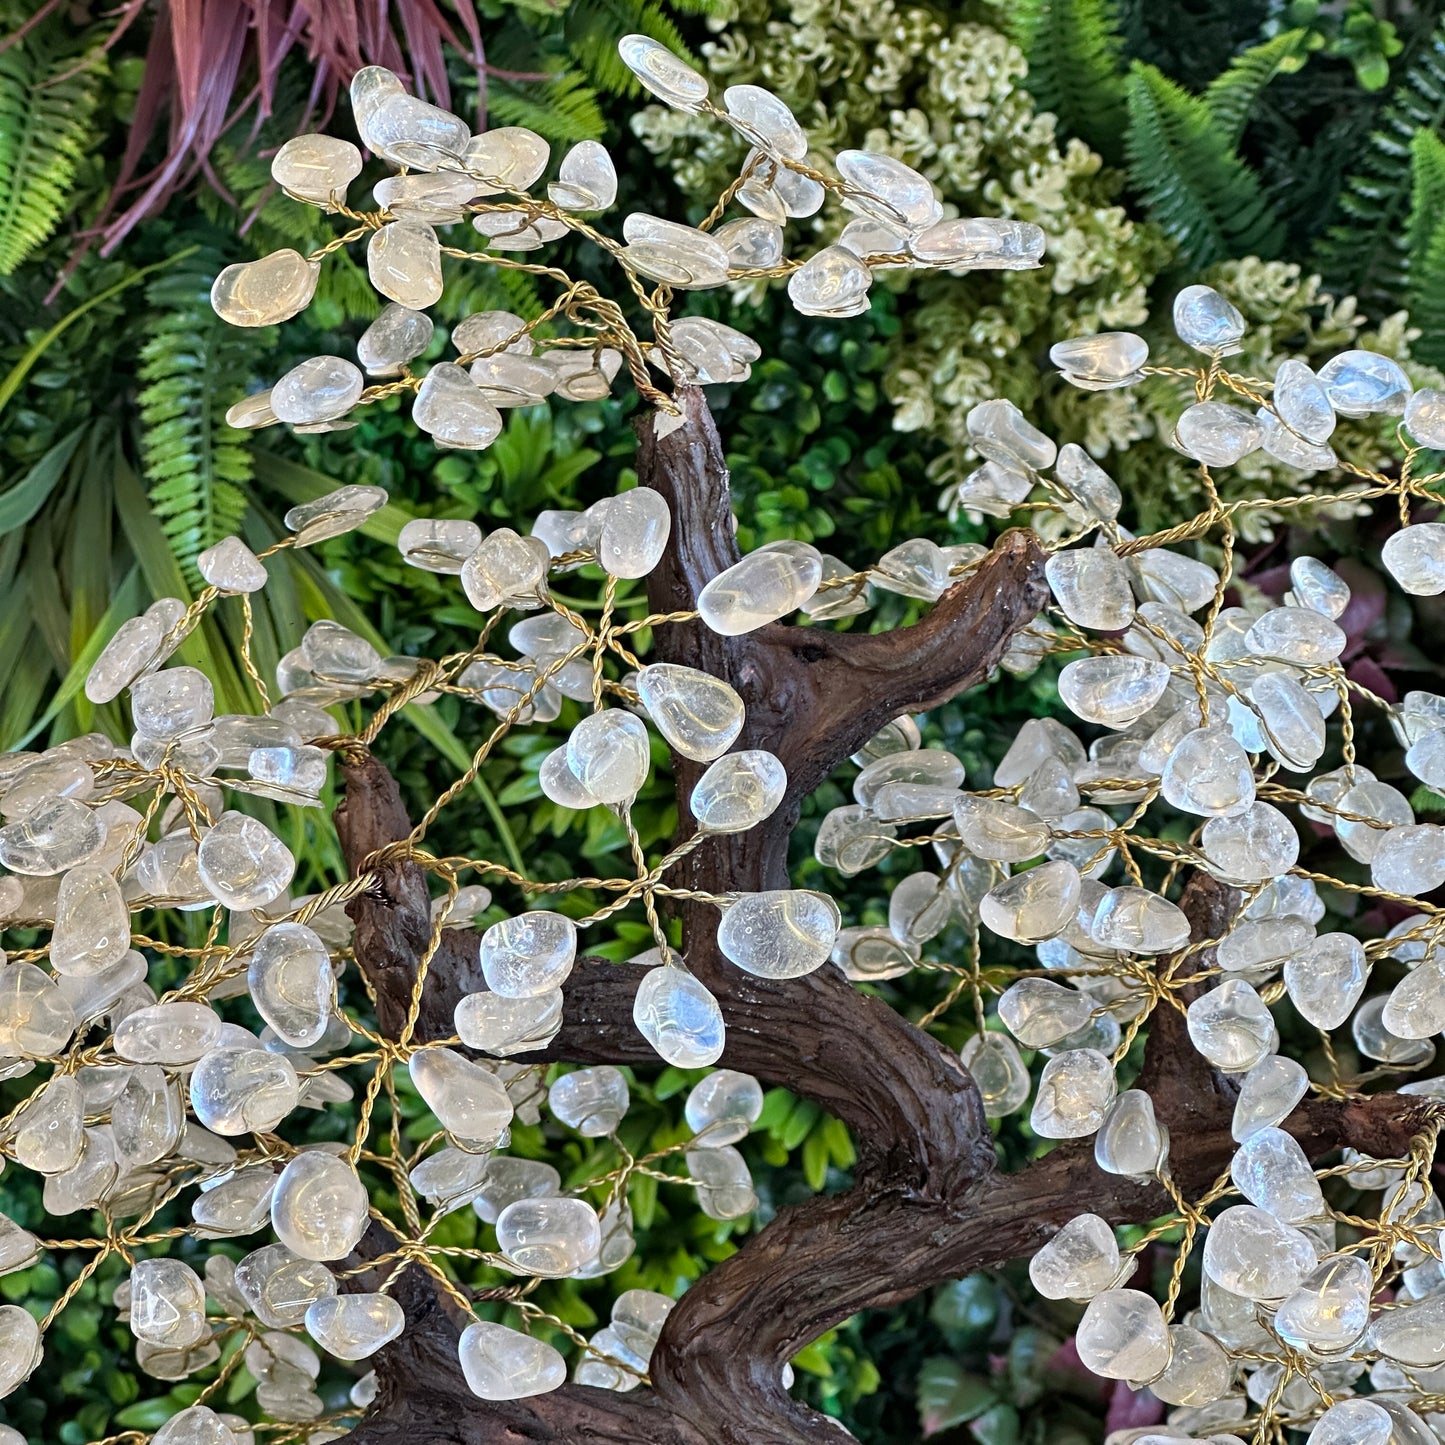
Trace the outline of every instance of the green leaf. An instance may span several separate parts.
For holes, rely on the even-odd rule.
[[[1409,296],[1411,320],[1422,332],[1412,348],[1416,357],[1431,366],[1445,365],[1445,255],[1445,142],[1432,131],[1420,129],[1411,140],[1411,206],[1407,224]]]
[[[821,1191],[825,1186],[829,1161],[829,1153],[826,1139],[821,1129],[814,1129],[803,1142],[801,1159],[804,1176],[810,1188],[815,1192]]]
[[[57,485],[83,437],[83,432],[77,430],[54,445],[34,464],[20,481],[0,495],[0,536],[22,526],[31,520]]]
[[[996,1402],[996,1396],[988,1381],[967,1371],[959,1362],[946,1357],[933,1357],[924,1361],[919,1373],[916,1391],[916,1400],[923,1435],[927,1437],[976,1418]]]
[[[1017,1409],[1011,1403],[999,1402],[972,1421],[971,1432],[982,1445],[1016,1445],[1020,1435],[1021,1423]]]
[[[1024,83],[1041,108],[1055,112],[1063,132],[1079,136],[1113,164],[1121,159],[1126,117],[1125,92],[1119,17],[1115,0],[1017,0],[1010,14],[1012,31],[1029,64]]]
[[[1125,145],[1131,179],[1153,217],[1177,241],[1186,259],[1198,266],[1249,254],[1272,256],[1281,241],[1282,228],[1262,190],[1258,177],[1237,155],[1228,136],[1203,99],[1189,94],[1152,66],[1135,61],[1127,80],[1128,126]]]
[[[977,1273],[941,1286],[935,1293],[929,1312],[929,1319],[960,1346],[983,1343],[993,1330],[998,1314],[998,1286],[987,1274]]]
[[[256,479],[279,493],[292,504],[307,503],[336,489],[343,484],[320,472],[270,451],[258,449],[253,457]],[[361,534],[390,545],[395,545],[403,526],[416,516],[404,503],[392,500],[369,517],[358,530]]]
[[[1233,59],[1227,69],[1213,80],[1205,90],[1204,100],[1216,125],[1231,147],[1237,146],[1259,95],[1278,74],[1298,69],[1308,56],[1309,31],[1303,27],[1282,32],[1244,51]]]

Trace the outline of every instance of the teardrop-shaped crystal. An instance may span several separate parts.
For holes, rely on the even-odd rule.
[[[640,1032],[664,1061],[678,1068],[696,1068],[711,1065],[721,1056],[725,1042],[724,1021],[717,1001],[703,985],[680,967],[667,964],[649,970],[639,987],[634,1001],[633,1018]]]
[[[14,1158],[27,1169],[46,1174],[55,1174],[73,1168],[80,1160],[84,1144],[84,1111],[81,1089],[74,1076],[57,1073],[44,1087],[31,1096],[18,1116],[12,1146]]]
[[[289,849],[258,820],[230,809],[205,833],[197,850],[197,865],[202,881],[218,900],[234,911],[261,908],[280,897],[294,877],[296,862]]]
[[[1337,1400],[1319,1417],[1305,1445],[1392,1445],[1394,1424],[1391,1415],[1374,1402],[1363,1398]]]
[[[1251,985],[1240,979],[1229,979],[1190,1004],[1187,1013],[1187,1025],[1190,1038],[1200,1053],[1219,1069],[1232,1073],[1245,1073],[1278,1047],[1278,1033],[1268,1009]]]
[[[1020,943],[1035,944],[1055,936],[1065,928],[1077,910],[1082,884],[1078,870],[1066,860],[1054,860],[1020,873],[989,889],[978,905],[980,919],[991,931]]]
[[[1109,1289],[1091,1299],[1076,1333],[1076,1345],[1082,1364],[1096,1374],[1112,1379],[1147,1381],[1162,1373],[1169,1363],[1171,1345],[1168,1328],[1158,1303],[1142,1292],[1128,1289]]]
[[[676,57],[670,50],[647,36],[630,33],[618,41],[618,52],[624,63],[644,87],[674,109],[685,112],[695,112],[708,97],[708,83],[705,77]]]
[[[717,943],[723,954],[745,971],[764,978],[787,979],[811,973],[829,958],[842,919],[836,903],[826,895],[806,890],[786,889],[742,895],[726,909],[717,932]]]
[[[984,1032],[975,1035],[966,1042],[960,1052],[961,1061],[971,1074],[979,1090],[986,1117],[1003,1118],[1017,1111],[1027,1101],[1031,1088],[1030,1076],[1013,1041],[1004,1035],[993,1032]]]
[[[1086,1212],[1077,1215],[1061,1228],[1029,1261],[1029,1277],[1035,1289],[1047,1299],[1088,1300],[1110,1288],[1118,1281],[1123,1265],[1113,1229],[1098,1215]]]
[[[1374,1290],[1374,1279],[1368,1263],[1362,1258],[1344,1254],[1326,1257],[1279,1307],[1274,1324],[1275,1331],[1289,1347],[1323,1357],[1342,1354],[1352,1349],[1363,1337],[1368,1326],[1371,1296]]]
[[[481,966],[489,988],[496,994],[517,998],[538,996],[559,987],[571,972],[576,952],[576,927],[569,918],[551,911],[533,910],[494,924],[482,935],[480,950]]]
[[[1369,1338],[1374,1349],[1396,1363],[1414,1369],[1437,1367],[1445,1363],[1445,1296],[1437,1295],[1415,1304],[1409,1304],[1379,1312],[1370,1325]]]
[[[485,1400],[498,1401],[520,1399],[552,1391],[565,1383],[567,1372],[565,1360],[551,1345],[502,1325],[488,1322],[473,1322],[463,1331],[458,1344],[458,1354],[466,1382],[472,1393]]]
[[[1424,1039],[1445,1031],[1445,963],[1432,959],[1410,972],[1397,984],[1384,1005],[1381,1021],[1391,1033],[1406,1039]]]
[[[1213,817],[1204,827],[1200,840],[1210,871],[1222,880],[1243,885],[1276,879],[1294,866],[1299,854],[1299,837],[1289,819],[1272,805],[1256,801],[1247,810],[1235,817]]]
[[[595,141],[582,141],[570,148],[560,163],[557,180],[548,185],[548,197],[557,206],[570,211],[602,211],[611,207],[617,196],[617,174],[611,157],[605,147]]]
[[[1112,332],[1077,338],[1056,343],[1050,348],[1049,357],[1071,383],[1088,389],[1108,389],[1126,385],[1140,378],[1140,370],[1148,360],[1149,348],[1143,338],[1128,332]]]
[[[1245,812],[1255,801],[1255,782],[1248,755],[1226,728],[1210,727],[1196,729],[1186,734],[1171,752],[1161,775],[1160,790],[1165,799],[1182,811],[1205,817],[1233,817]]]
[[[270,926],[257,942],[247,973],[248,990],[261,1016],[284,1042],[300,1049],[312,1046],[323,1036],[331,1013],[336,988],[328,948],[311,928],[299,923],[283,922]]]
[[[709,766],[693,789],[689,805],[699,830],[714,833],[731,833],[749,829],[773,814],[782,802],[787,786],[787,777],[782,763],[770,752],[760,749],[748,749],[722,756]]]
[[[1445,591],[1445,524],[1434,522],[1422,522],[1403,527],[1391,534],[1384,543],[1381,554],[1383,563],[1399,586],[1406,592],[1418,596],[1435,596]]]
[[[277,381],[270,393],[271,406],[279,421],[295,424],[310,424],[326,422],[345,416],[359,401],[365,385],[363,373],[350,361],[334,356],[316,356],[299,363]]]
[[[1000,799],[964,795],[954,806],[953,815],[962,845],[975,856],[995,861],[1015,863],[1038,857],[1045,849],[1051,836],[1049,826],[1031,811]]]
[[[1154,707],[1163,696],[1171,675],[1169,665],[1156,660],[1120,654],[1080,658],[1067,664],[1059,674],[1058,687],[1061,698],[1074,714],[1086,721],[1117,729],[1126,727]]]
[[[1205,1241],[1202,1263],[1207,1276],[1232,1293],[1255,1301],[1279,1301],[1295,1293],[1316,1266],[1317,1252],[1307,1235],[1253,1205],[1240,1205],[1224,1209],[1210,1225]]]
[[[320,262],[312,262],[288,247],[255,261],[226,266],[217,276],[211,290],[211,304],[217,315],[230,324],[243,327],[262,327],[290,319],[305,308],[314,295],[320,272]]]
[[[308,1334],[336,1359],[350,1361],[368,1358],[384,1345],[399,1336],[406,1324],[403,1308],[390,1296],[378,1293],[349,1293],[335,1295],[315,1302],[308,1307],[305,1317],[305,1326]]]
[[[1412,389],[1408,376],[1395,361],[1376,352],[1355,349],[1341,352],[1330,358],[1319,370],[1319,377],[1335,410],[1343,416],[1358,417],[1382,413],[1397,415],[1402,413]]]
[[[69,870],[62,878],[55,907],[55,920],[50,949],[51,963],[58,973],[83,976],[97,974],[123,957],[130,947],[129,913],[118,883],[109,871],[89,864]]]
[[[1309,1080],[1304,1066],[1294,1059],[1272,1054],[1253,1066],[1242,1078],[1233,1116],[1231,1133],[1237,1142],[1245,1143],[1261,1130],[1279,1123],[1291,1113],[1308,1090]]]
[[[430,1048],[414,1054],[408,1064],[411,1078],[421,1096],[443,1127],[455,1139],[488,1147],[498,1139],[511,1121],[514,1109],[503,1084],[493,1072],[452,1049]]]
[[[466,994],[455,1007],[455,1023],[458,1035],[467,1046],[493,1055],[508,1056],[545,1047],[555,1035],[562,1022],[563,993],[554,987],[535,996],[512,998],[491,992]]]
[[[1243,316],[1227,299],[1208,286],[1193,285],[1183,289],[1176,297],[1173,308],[1173,323],[1179,338],[1192,348],[1217,357],[1226,356],[1238,351],[1246,328]]]
[[[271,174],[276,183],[293,196],[316,205],[329,207],[337,202],[344,204],[347,186],[362,172],[362,158],[358,149],[348,141],[320,134],[307,134],[292,138],[283,144],[272,159]]]
[[[1106,1172],[1145,1180],[1159,1172],[1167,1156],[1169,1145],[1168,1131],[1157,1122],[1152,1097],[1141,1089],[1130,1089],[1117,1096],[1095,1138],[1095,1161]]]
[[[583,1200],[561,1196],[518,1200],[501,1211],[496,1223],[498,1249],[519,1272],[546,1277],[563,1277],[574,1274],[596,1256],[601,1246],[600,1224],[595,1209]]]
[[[675,664],[659,663],[644,667],[638,675],[636,686],[643,705],[664,739],[679,753],[694,760],[709,762],[724,754],[739,734],[745,717],[741,698],[728,683],[700,670]]]
[[[321,1150],[308,1150],[294,1155],[279,1175],[271,1201],[272,1224],[279,1240],[299,1258],[317,1261],[341,1260],[356,1246],[368,1223],[368,1194],[352,1166],[343,1159]]]
[[[1114,1068],[1109,1058],[1097,1050],[1085,1048],[1063,1051],[1050,1058],[1041,1075],[1030,1121],[1033,1131],[1042,1137],[1059,1139],[1084,1137],[1095,1133],[1103,1122],[1118,1090]]]
[[[1247,1200],[1287,1223],[1297,1223],[1318,1218],[1326,1212],[1319,1182],[1299,1143],[1288,1133],[1272,1125],[1256,1130],[1235,1152],[1230,1172],[1236,1186]]]

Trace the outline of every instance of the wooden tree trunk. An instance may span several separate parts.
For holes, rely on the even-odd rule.
[[[1170,1209],[1165,1191],[1098,1171],[1090,1140],[1060,1146],[1021,1172],[1001,1174],[976,1088],[957,1056],[829,967],[785,983],[755,978],[730,965],[716,949],[716,908],[684,903],[681,913],[686,964],[721,1001],[729,1037],[722,1063],[813,1100],[848,1126],[860,1154],[852,1189],[789,1208],[689,1289],[668,1318],[650,1366],[651,1388],[620,1394],[573,1384],[531,1399],[491,1405],[469,1394],[456,1359],[460,1322],[420,1270],[411,1269],[394,1290],[409,1319],[406,1333],[376,1356],[378,1399],[351,1436],[356,1445],[623,1445],[836,1445],[838,1425],[791,1399],[781,1384],[783,1363],[827,1329],[863,1309],[890,1307],[937,1283],[1033,1253],[1066,1221],[1087,1208],[1116,1223],[1145,1221]],[[696,622],[658,626],[654,659],[684,663],[725,679],[744,697],[748,719],[737,746],[768,748],[784,762],[790,783],[783,806],[761,827],[703,843],[682,863],[678,883],[712,893],[787,887],[787,845],[803,799],[892,717],[936,706],[988,677],[1010,639],[1046,601],[1042,551],[1028,532],[1007,532],[983,564],[914,626],[875,636],[773,624],[741,637],[723,638]],[[647,417],[640,426],[639,480],[668,499],[674,523],[667,553],[647,584],[654,611],[691,610],[703,584],[738,559],[723,452],[701,391],[683,390],[684,426],[657,440]],[[1144,1070],[1160,1118],[1172,1129],[1174,1178],[1186,1195],[1202,1192],[1230,1162],[1233,1087],[1192,1051],[1175,1008],[1162,1004],[1152,1023]],[[421,872],[405,864],[386,867],[379,890],[352,903],[357,961],[377,993],[380,1028],[394,1037],[405,1017],[418,955],[430,931]],[[564,1027],[548,1049],[528,1059],[649,1066],[658,1061],[631,1021],[640,971],[583,957],[566,986]],[[1386,1158],[1404,1152],[1429,1106],[1421,1100],[1386,1094],[1362,1101],[1309,1100],[1286,1124],[1315,1157],[1346,1143]],[[355,874],[373,853],[411,828],[396,782],[374,758],[345,760],[346,796],[336,818],[349,866]],[[449,931],[428,975],[417,1039],[450,1037],[456,999],[480,986],[475,940]],[[1184,898],[1198,939],[1219,936],[1234,906],[1227,889],[1198,875]],[[700,765],[674,758],[682,839],[692,831],[687,802]]]

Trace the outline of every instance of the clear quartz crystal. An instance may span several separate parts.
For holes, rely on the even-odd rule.
[[[503,425],[500,413],[462,367],[446,362],[439,362],[431,367],[423,378],[412,406],[411,416],[416,425],[439,442],[451,447],[474,450],[485,448],[500,434]]]
[[[295,873],[296,861],[287,847],[259,821],[237,811],[225,811],[201,839],[196,856],[200,878],[218,901],[233,909],[257,909],[273,902],[285,891]]]
[[[612,1133],[625,1115],[629,1104],[629,1092],[625,1077],[614,1067],[605,1065],[575,1071],[561,1076],[551,1086],[548,1092],[548,1107],[556,1119],[586,1137],[600,1137]]]
[[[358,402],[364,389],[364,376],[352,362],[336,356],[318,356],[303,361],[286,373],[271,389],[270,404],[279,421],[307,425],[328,422],[345,416]]]
[[[1147,1382],[1163,1372],[1169,1363],[1171,1350],[1170,1335],[1159,1305],[1148,1295],[1129,1289],[1109,1289],[1091,1298],[1075,1337],[1080,1359],[1088,1369],[1107,1378]]]
[[[1402,527],[1387,538],[1382,549],[1382,561],[1394,580],[1405,592],[1419,596],[1435,596],[1445,591],[1445,524],[1437,522],[1421,522]]]
[[[1263,438],[1262,426],[1253,415],[1239,407],[1224,402],[1206,401],[1189,406],[1180,417],[1175,429],[1174,442],[1184,454],[1211,466],[1232,466],[1257,449]]]
[[[1368,1263],[1362,1258],[1345,1254],[1326,1257],[1279,1307],[1275,1319],[1275,1331],[1287,1346],[1320,1357],[1336,1356],[1352,1349],[1362,1340],[1369,1323],[1371,1298],[1375,1283]]]
[[[519,1399],[549,1392],[565,1383],[567,1371],[565,1360],[551,1345],[503,1325],[487,1322],[473,1322],[462,1331],[458,1346],[460,1363],[469,1389],[481,1399],[495,1401]]]
[[[1162,1375],[1150,1382],[1150,1392],[1167,1403],[1191,1407],[1206,1406],[1225,1397],[1232,1382],[1233,1369],[1231,1360],[1219,1343],[1210,1335],[1187,1324],[1176,1324],[1169,1328],[1171,1355],[1169,1366]]]
[[[511,1121],[514,1110],[504,1085],[492,1071],[449,1048],[428,1048],[413,1055],[408,1064],[411,1079],[421,1096],[447,1133],[470,1148],[489,1147],[498,1140]]]
[[[817,252],[789,277],[787,293],[796,310],[804,315],[837,318],[856,316],[868,310],[872,273],[851,251],[840,245],[834,245]]]
[[[87,977],[101,972],[124,957],[130,946],[130,915],[119,884],[109,871],[94,865],[82,865],[67,872],[60,880],[50,951],[51,963],[57,973]]]
[[[568,766],[589,795],[603,803],[624,804],[633,799],[647,778],[650,762],[646,727],[634,714],[618,708],[611,708],[590,714],[574,727],[566,744]]]
[[[743,700],[728,683],[705,672],[676,664],[658,663],[644,667],[638,675],[637,688],[642,703],[656,727],[671,747],[689,759],[710,762],[724,754],[740,733],[744,719]]]
[[[1117,1088],[1113,1066],[1108,1057],[1096,1050],[1087,1048],[1069,1050],[1055,1054],[1043,1068],[1030,1121],[1034,1132],[1044,1138],[1078,1138],[1094,1134],[1103,1122],[1115,1097]]]
[[[1267,1126],[1254,1131],[1235,1153],[1231,1168],[1232,1180],[1245,1198],[1287,1223],[1299,1223],[1323,1216],[1326,1212],[1320,1185],[1302,1148],[1292,1135],[1274,1126]]]
[[[685,1108],[686,1121],[697,1136],[693,1147],[719,1147],[736,1143],[745,1137],[762,1111],[764,1100],[760,1083],[750,1075],[721,1068],[700,1081],[689,1093]]]
[[[1254,1205],[1238,1205],[1225,1209],[1212,1222],[1206,1236],[1203,1257],[1203,1270],[1212,1280],[1234,1294],[1257,1301],[1279,1301],[1295,1293],[1315,1268],[1318,1253],[1307,1235]]]
[[[1089,389],[1112,389],[1140,379],[1141,369],[1148,360],[1149,350],[1147,342],[1131,333],[1113,331],[1056,343],[1050,349],[1049,358],[1074,385]]]
[[[1237,979],[1228,979],[1192,1002],[1187,1009],[1187,1028],[1193,1045],[1217,1068],[1229,1073],[1245,1073],[1278,1048],[1278,1033],[1267,1007],[1250,983]]]
[[[1182,811],[1206,817],[1234,817],[1244,812],[1256,801],[1253,770],[1245,750],[1226,729],[1218,727],[1196,729],[1184,735],[1170,753],[1160,777],[1161,793],[1168,802]]]
[[[606,210],[615,202],[617,191],[617,174],[611,157],[605,148],[596,141],[582,141],[570,148],[561,161],[557,180],[548,185],[548,198],[564,210],[592,212]]]
[[[1110,549],[1094,547],[1054,553],[1046,562],[1046,575],[1055,599],[1069,620],[1082,627],[1102,631],[1118,631],[1128,626],[1134,615],[1134,599],[1127,568]]]
[[[211,304],[218,316],[229,324],[244,327],[269,326],[289,319],[305,309],[314,295],[320,273],[320,263],[309,261],[294,250],[283,249],[259,260],[226,266],[217,276],[211,290]]]
[[[601,1227],[596,1211],[586,1201],[565,1197],[520,1199],[504,1207],[496,1221],[498,1249],[519,1272],[546,1277],[562,1277],[574,1274],[595,1258],[601,1246]]]
[[[1192,284],[1179,292],[1173,305],[1173,322],[1177,334],[1188,346],[1218,358],[1238,352],[1246,327],[1243,316],[1227,299],[1208,286]]]
[[[721,1056],[725,1041],[724,1021],[718,1003],[706,987],[680,967],[669,963],[648,970],[634,999],[633,1020],[641,1033],[664,1061],[682,1069],[710,1066]]]
[[[1402,368],[1392,359],[1367,350],[1347,350],[1332,357],[1320,368],[1319,378],[1335,411],[1346,417],[1361,417],[1379,413],[1398,415],[1403,412],[1412,389],[1408,378]]]
[[[1054,860],[1019,874],[989,889],[980,901],[979,913],[982,923],[993,932],[1021,943],[1039,943],[1062,932],[1077,910],[1082,882],[1078,870],[1066,860]]]
[[[1095,1139],[1095,1159],[1100,1168],[1110,1173],[1143,1179],[1152,1177],[1161,1169],[1168,1153],[1169,1133],[1157,1122],[1151,1096],[1140,1089],[1131,1089],[1117,1095]]]
[[[760,977],[782,979],[799,977],[818,968],[830,955],[842,920],[836,903],[826,895],[805,890],[787,889],[739,896],[724,912],[717,934],[718,947],[726,957],[748,972]]]
[[[551,988],[540,994],[521,998],[512,998],[492,992],[466,994],[455,1007],[455,1026],[463,1044],[483,1052],[501,1056],[531,1051],[546,1046],[561,1026],[563,995],[559,988]]]
[[[271,162],[271,177],[291,195],[316,205],[329,208],[336,202],[344,203],[347,186],[362,172],[362,158],[358,149],[346,140],[318,134],[306,134],[289,139],[277,151]]]
[[[1059,1300],[1087,1300],[1114,1286],[1121,1276],[1122,1262],[1113,1229],[1099,1216],[1088,1212],[1075,1215],[1029,1261],[1029,1276],[1034,1287],[1044,1298]]]
[[[1335,1401],[1317,1420],[1305,1445],[1390,1445],[1394,1438],[1394,1421],[1391,1415],[1377,1403],[1361,1397]]]
[[[605,500],[601,513],[601,529],[597,547],[598,561],[610,575],[622,578],[639,578],[648,575],[660,560],[671,530],[671,514],[667,503],[661,495],[649,488],[640,487]]]
[[[782,802],[787,786],[786,772],[777,757],[764,749],[748,749],[722,756],[709,766],[695,786],[690,799],[690,810],[700,830],[715,833],[729,833],[747,830],[771,815]]]
[[[1060,696],[1074,714],[1085,721],[1113,728],[1127,727],[1154,707],[1163,696],[1172,675],[1167,664],[1151,659],[1115,654],[1077,659],[1067,664],[1060,673],[1058,684]]]
[[[305,1322],[307,1333],[333,1357],[340,1360],[353,1361],[367,1358],[402,1333],[406,1322],[402,1307],[388,1295],[377,1293],[350,1293],[328,1297],[311,1304],[306,1311]]]
[[[308,1150],[294,1155],[279,1175],[271,1200],[271,1220],[279,1241],[300,1258],[318,1262],[344,1259],[357,1244],[367,1225],[368,1195],[354,1168],[344,1159],[320,1150]]]
[[[1298,1061],[1272,1053],[1252,1067],[1242,1078],[1233,1116],[1232,1133],[1237,1142],[1245,1143],[1261,1130],[1280,1123],[1290,1114],[1308,1090],[1309,1082],[1307,1071]]]
[[[537,996],[557,988],[570,974],[576,954],[577,931],[571,920],[555,912],[537,910],[523,913],[493,925],[483,934],[480,947],[481,966],[489,988],[494,992],[508,997],[521,998]]]

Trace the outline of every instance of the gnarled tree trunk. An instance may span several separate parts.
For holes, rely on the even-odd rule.
[[[376,1356],[378,1399],[350,1438],[358,1445],[613,1445],[834,1445],[837,1425],[791,1399],[781,1384],[782,1365],[815,1337],[858,1311],[894,1305],[934,1284],[1035,1252],[1066,1220],[1087,1209],[1117,1223],[1149,1220],[1171,1207],[1164,1191],[1097,1170],[1090,1140],[1061,1146],[1020,1172],[1000,1174],[976,1087],[954,1054],[829,967],[786,983],[750,977],[719,955],[713,906],[682,904],[685,962],[720,1000],[728,1029],[723,1063],[813,1100],[848,1125],[860,1153],[852,1189],[789,1208],[690,1288],[669,1316],[650,1364],[651,1388],[620,1394],[573,1384],[528,1400],[487,1404],[468,1392],[456,1358],[459,1322],[420,1270],[410,1270],[395,1290],[409,1318],[406,1333]],[[954,586],[918,625],[872,636],[774,624],[740,637],[720,637],[696,621],[658,626],[654,655],[723,677],[743,696],[748,717],[737,746],[767,748],[785,763],[790,784],[782,807],[757,829],[704,842],[681,863],[676,883],[713,893],[787,887],[787,844],[803,799],[892,717],[938,705],[988,677],[1011,637],[1034,618],[1046,600],[1041,549],[1027,532],[1008,532],[972,576]],[[667,553],[647,584],[655,611],[691,610],[704,583],[737,560],[727,474],[719,441],[701,391],[683,390],[684,425],[659,440],[647,419],[640,428],[639,479],[668,499],[674,522]],[[1165,1003],[1152,1020],[1144,1070],[1158,1113],[1173,1133],[1172,1174],[1185,1195],[1203,1192],[1229,1163],[1234,1089],[1192,1050],[1175,1007]],[[429,933],[425,884],[414,865],[391,864],[377,893],[353,901],[356,959],[377,993],[380,1028],[394,1037],[406,1016],[417,957]],[[527,1058],[647,1066],[658,1061],[631,1021],[640,971],[582,958],[566,985],[564,1026],[549,1048]],[[1309,1100],[1286,1123],[1314,1157],[1347,1143],[1385,1157],[1406,1151],[1426,1103],[1385,1094],[1365,1101]],[[345,760],[346,798],[336,818],[350,869],[411,828],[395,781],[374,758]],[[456,999],[480,986],[475,940],[450,931],[430,968],[416,1038],[450,1037]],[[1234,906],[1227,889],[1198,875],[1185,895],[1196,939],[1219,936]],[[683,838],[692,832],[687,803],[700,765],[674,758]]]

